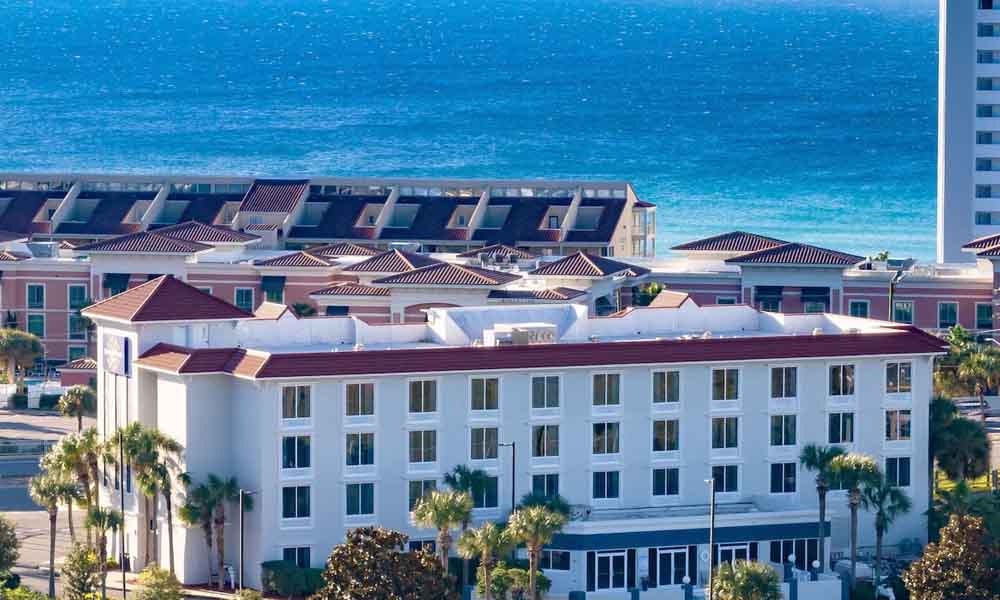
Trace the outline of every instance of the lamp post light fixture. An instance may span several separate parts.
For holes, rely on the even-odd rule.
[[[241,489],[239,491],[239,563],[238,590],[244,589],[244,568],[245,546],[244,542],[245,536],[245,503],[247,498],[256,495],[257,492]]]
[[[499,443],[498,447],[511,447],[511,452],[511,512],[514,511],[516,504],[516,442],[512,441],[508,443]]]

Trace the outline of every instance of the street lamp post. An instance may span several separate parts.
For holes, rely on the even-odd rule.
[[[256,492],[245,490],[241,488],[239,491],[239,566],[238,587],[240,590],[244,589],[244,568],[245,546],[244,542],[245,534],[245,503],[247,498],[256,495]]]
[[[707,600],[713,600],[713,583],[714,553],[715,505],[716,499],[715,490],[714,477],[705,480],[709,487],[710,493],[709,516],[709,568],[708,583]]]
[[[512,452],[511,471],[511,510],[512,513],[516,505],[516,444],[515,440],[510,442],[497,444],[501,447],[510,447]]]

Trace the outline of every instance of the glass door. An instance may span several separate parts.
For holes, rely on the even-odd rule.
[[[718,551],[718,560],[719,564],[726,562],[731,563],[740,560],[744,561],[749,560],[749,543],[740,544],[720,545]]]
[[[627,561],[625,552],[607,552],[597,554],[597,573],[596,590],[626,590],[626,567]]]
[[[686,547],[679,547],[675,548],[662,548],[658,550],[658,563],[657,567],[658,583],[659,586],[679,585],[683,584],[683,579],[687,574],[687,563],[688,555]]]

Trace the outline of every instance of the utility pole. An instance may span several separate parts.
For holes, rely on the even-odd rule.
[[[706,480],[710,490],[709,519],[709,570],[708,583],[707,600],[713,600],[713,571],[715,559],[714,543],[715,515],[715,504],[716,500],[715,487],[715,479],[713,477]]]
[[[511,441],[513,442],[497,444],[501,447],[510,447],[512,452],[511,483],[511,512],[513,512],[516,505],[516,441]]]

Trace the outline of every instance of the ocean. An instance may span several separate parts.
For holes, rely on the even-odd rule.
[[[4,91],[0,96],[0,170],[138,173],[247,174],[265,176],[324,175],[623,179],[632,181],[640,197],[658,204],[658,251],[663,254],[674,243],[737,228],[864,254],[887,249],[895,255],[930,259],[934,256],[937,63],[937,3],[933,0],[769,0],[444,0],[210,1],[0,0],[6,28],[0,59]]]

